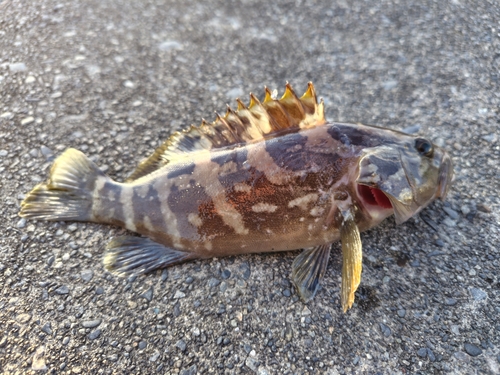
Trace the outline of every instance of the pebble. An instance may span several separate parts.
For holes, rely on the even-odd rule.
[[[55,92],[49,96],[51,97],[49,98],[55,99],[60,98],[62,96],[62,92],[61,91],[57,91]]]
[[[143,340],[141,340],[138,344],[138,348],[141,350],[146,348],[147,346],[147,342]]]
[[[283,291],[283,295],[286,297],[290,297],[291,293],[292,292],[288,289],[286,289]]]
[[[17,223],[17,228],[21,229],[25,227],[27,222],[27,219],[25,218],[21,218]]]
[[[466,216],[471,212],[471,210],[468,205],[462,205],[461,208],[460,208],[463,215]]]
[[[245,365],[253,371],[257,373],[258,367],[260,364],[260,362],[256,359],[249,356],[245,361]]]
[[[444,247],[445,245],[444,241],[440,239],[437,239],[435,242],[436,245],[440,247]]]
[[[192,284],[194,282],[194,278],[190,276],[189,276],[185,279],[185,283],[188,284]]]
[[[179,375],[195,375],[199,372],[197,372],[197,366],[195,365],[193,365],[187,369],[184,369],[180,371]]]
[[[0,150],[0,157],[4,157],[8,155],[8,151],[6,150]]]
[[[465,343],[464,346],[465,352],[471,356],[475,357],[480,355],[481,353],[482,355],[482,350],[477,346],[473,344],[469,343]]]
[[[454,357],[459,360],[465,362],[469,362],[470,360],[470,359],[466,354],[466,353],[459,351],[454,353]]]
[[[456,226],[456,222],[451,219],[451,218],[448,217],[444,219],[443,222],[446,226],[450,227],[454,227]]]
[[[71,232],[75,232],[78,228],[77,224],[72,224],[68,226],[67,229]]]
[[[88,282],[92,279],[94,274],[92,270],[88,269],[86,270],[82,270],[81,275],[81,279],[86,282]]]
[[[473,287],[469,289],[470,292],[475,301],[480,301],[486,299],[488,296],[487,292],[483,291],[484,290],[477,288]]]
[[[176,299],[180,299],[185,297],[186,295],[182,291],[178,290],[175,293],[173,298]]]
[[[419,124],[415,124],[410,126],[409,126],[401,130],[403,133],[412,134],[416,133],[421,130],[421,125]]]
[[[155,350],[155,351],[151,357],[149,359],[150,362],[156,362],[160,356],[160,352],[157,350]]]
[[[250,267],[248,263],[249,262],[244,262],[240,265],[239,270],[242,274],[242,278],[245,280],[246,280],[250,277],[251,273]]]
[[[18,315],[17,314],[16,321],[22,324],[28,323],[31,318],[31,315],[27,313],[23,313]]]
[[[8,64],[10,72],[23,72],[27,70],[27,68],[26,64],[22,62],[17,62],[19,63],[14,63]]]
[[[30,75],[26,77],[25,82],[26,84],[30,84],[36,81],[36,78],[34,76]]]
[[[33,123],[35,119],[34,118],[33,116],[29,116],[21,120],[21,125],[27,125]]]
[[[82,327],[87,328],[94,328],[100,325],[102,321],[102,319],[93,319],[95,320],[90,320],[84,321],[81,323]]]
[[[453,306],[457,304],[457,300],[454,298],[446,298],[445,300],[445,304],[449,306]]]
[[[55,290],[56,293],[60,295],[64,295],[69,293],[69,289],[68,286],[62,285],[64,286],[61,286]]]
[[[227,269],[224,269],[221,274],[221,276],[223,279],[227,279],[231,276],[231,272]]]
[[[218,286],[220,283],[221,282],[217,279],[213,277],[209,279],[208,284],[208,285],[210,288]]]
[[[127,80],[123,82],[123,86],[129,88],[133,88],[135,85],[132,81],[128,80]]]
[[[165,52],[173,50],[181,50],[183,49],[183,45],[179,42],[174,40],[168,40],[163,42],[158,45],[158,49]]]
[[[422,358],[426,358],[427,356],[427,348],[421,348],[417,351],[417,355],[421,357]]]
[[[399,309],[397,312],[398,316],[402,318],[404,318],[406,315],[406,310],[404,309]]]
[[[445,206],[443,209],[450,218],[454,220],[458,219],[459,215],[457,211],[456,211],[451,208]]]
[[[32,362],[31,369],[35,371],[46,371],[47,369],[45,361],[45,346],[41,346],[36,349],[36,350],[33,356]]]
[[[47,323],[40,329],[44,332],[49,335],[51,335],[53,331],[52,331],[51,327],[51,323],[49,323],[51,322]]]
[[[396,80],[389,80],[383,83],[382,82],[382,86],[385,91],[389,91],[398,86],[399,82]]]
[[[151,286],[148,290],[141,295],[139,296],[145,299],[149,302],[151,302],[153,298],[153,287]]]
[[[386,325],[382,323],[379,323],[380,328],[382,332],[385,337],[389,337],[392,333],[391,329]]]
[[[53,151],[49,148],[43,145],[40,147],[40,151],[45,158],[46,156],[46,158],[53,155]]]
[[[90,340],[94,340],[98,338],[101,335],[102,331],[101,329],[97,329],[93,331],[88,335],[88,337]]]
[[[167,269],[163,269],[161,275],[161,281],[164,282],[168,279],[168,271]]]
[[[182,351],[183,353],[186,350],[187,346],[187,345],[185,341],[181,339],[182,340],[180,340],[176,343],[176,347]]]

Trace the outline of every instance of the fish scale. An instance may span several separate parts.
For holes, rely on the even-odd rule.
[[[105,268],[117,274],[142,273],[194,259],[238,254],[306,249],[293,263],[291,276],[303,301],[311,300],[318,290],[325,273],[332,243],[341,240],[343,260],[341,302],[344,312],[353,305],[355,292],[361,280],[362,248],[359,232],[370,229],[392,214],[400,224],[417,213],[435,199],[445,197],[452,177],[451,161],[447,153],[426,139],[379,127],[326,121],[322,100],[318,103],[313,84],[309,83],[307,91],[299,98],[288,83],[282,98],[275,100],[267,87],[263,102],[251,93],[248,107],[237,99],[237,111],[228,107],[224,116],[217,115],[213,124],[205,122],[174,134],[141,163],[125,182],[113,181],[81,152],[70,148],[55,160],[48,181],[35,187],[21,204],[20,216],[35,219],[89,221],[122,226],[145,237],[124,236],[113,239],[108,245],[104,258]]]

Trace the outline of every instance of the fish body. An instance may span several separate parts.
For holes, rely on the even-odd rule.
[[[79,151],[70,148],[55,161],[49,181],[36,187],[22,203],[21,216],[41,219],[90,221],[121,226],[146,237],[121,237],[110,241],[104,261],[107,268],[117,273],[142,273],[192,259],[250,253],[307,249],[293,262],[292,277],[302,298],[307,301],[313,297],[325,272],[332,243],[341,240],[343,252],[342,304],[345,310],[352,305],[361,274],[361,244],[358,233],[375,226],[394,213],[398,223],[403,222],[437,198],[445,196],[452,176],[451,162],[446,152],[425,139],[387,129],[367,125],[326,122],[322,102],[317,103],[314,87],[310,83],[307,92],[299,99],[288,84],[281,100],[273,100],[268,89],[263,103],[253,96],[248,107],[238,101],[238,111],[228,110],[224,117],[218,116],[214,123],[201,125],[173,135],[123,183],[113,181]]]

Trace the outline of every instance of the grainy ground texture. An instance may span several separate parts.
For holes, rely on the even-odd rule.
[[[0,5],[0,371],[5,374],[204,374],[499,374],[500,368],[500,250],[500,182],[500,3],[493,1],[241,1],[79,1],[43,0],[31,2],[3,0]],[[326,104],[328,119],[376,124],[423,134],[452,152],[457,178],[446,202],[434,203],[419,216],[398,227],[392,218],[362,236],[364,247],[363,281],[354,308],[343,315],[339,300],[341,262],[338,245],[334,249],[322,290],[308,306],[301,303],[288,278],[295,252],[197,261],[136,278],[120,279],[103,270],[101,254],[109,238],[127,232],[119,228],[86,223],[27,221],[16,216],[23,197],[37,183],[46,179],[53,159],[69,146],[83,150],[115,179],[124,179],[171,131],[207,118],[213,120],[213,110],[225,111],[225,104],[252,91],[262,95],[264,85],[282,90],[287,80],[301,93],[312,80]]]

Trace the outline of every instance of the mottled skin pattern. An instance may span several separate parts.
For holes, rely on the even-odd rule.
[[[176,249],[196,253],[200,258],[243,253],[281,251],[314,246],[339,240],[340,217],[338,209],[355,207],[355,220],[361,231],[371,228],[393,213],[392,209],[371,208],[358,194],[356,180],[359,173],[359,162],[366,149],[383,144],[405,149],[412,147],[415,137],[379,128],[348,124],[328,123],[321,126],[290,133],[266,140],[208,151],[195,152],[183,161],[170,165],[128,184],[110,182],[98,183],[94,193],[93,221],[117,224],[150,237],[155,241]],[[386,173],[400,173],[400,168],[391,169],[387,163]]]

